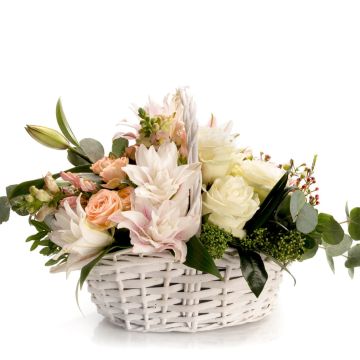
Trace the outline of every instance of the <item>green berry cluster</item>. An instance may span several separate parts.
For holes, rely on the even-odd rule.
[[[202,231],[200,235],[200,240],[211,256],[215,259],[221,258],[228,246],[228,243],[232,241],[233,239],[232,235],[216,225],[210,223],[206,223],[202,225]]]
[[[299,260],[305,251],[305,245],[306,239],[304,235],[296,230],[286,231],[282,230],[274,232],[266,228],[261,228],[254,231],[243,239],[239,241],[239,246],[246,250],[258,251],[270,256],[283,263],[288,263],[297,260]]]
[[[151,118],[143,108],[139,108],[138,111],[138,115],[141,119],[140,122],[141,128],[140,132],[142,132],[145,137],[149,137],[152,134],[157,131],[159,126],[158,125],[159,119],[157,118]]]

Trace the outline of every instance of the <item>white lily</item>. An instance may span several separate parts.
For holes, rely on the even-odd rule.
[[[66,262],[62,264],[52,267],[51,272],[57,272],[66,271],[67,275],[72,271],[80,269],[98,256],[101,251],[114,240],[108,231],[102,231],[94,228],[87,222],[85,212],[80,204],[81,194],[77,200],[77,204],[75,212],[65,200],[64,204],[64,208],[60,209],[55,215],[55,219],[50,226],[54,229],[49,235],[50,240],[63,249],[53,258],[56,259],[63,254],[69,254]]]

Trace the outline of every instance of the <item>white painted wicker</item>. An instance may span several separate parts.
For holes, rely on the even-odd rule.
[[[175,263],[172,254],[167,252],[141,256],[122,251],[105,256],[91,272],[88,278],[88,289],[91,294],[92,301],[96,304],[98,312],[107,318],[113,323],[131,331],[170,332],[168,331],[191,332],[210,330],[260,320],[271,312],[275,304],[280,281],[282,276],[281,270],[275,263],[265,260],[265,264],[269,277],[262,294],[257,298],[250,290],[241,272],[238,254],[235,249],[228,249],[222,258],[216,261],[218,267],[224,278],[223,282],[214,276],[202,273],[179,263]]]

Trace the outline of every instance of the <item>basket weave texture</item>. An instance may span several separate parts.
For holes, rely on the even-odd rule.
[[[107,318],[113,323],[131,331],[170,332],[168,331],[191,332],[210,330],[259,320],[269,314],[275,305],[282,273],[278,265],[265,259],[264,263],[268,274],[268,280],[262,293],[257,299],[251,291],[241,273],[239,256],[235,250],[229,248],[221,259],[215,261],[224,279],[223,281],[210,274],[205,274],[179,263],[174,262],[172,254],[167,252],[141,256],[122,251],[105,256],[91,272],[88,278],[88,289],[91,294],[92,301],[96,304],[98,312]]]

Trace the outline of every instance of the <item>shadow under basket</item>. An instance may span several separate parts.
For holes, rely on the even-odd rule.
[[[167,252],[142,256],[120,252],[107,255],[94,267],[89,276],[87,282],[92,301],[96,304],[98,312],[115,324],[130,331],[153,332],[193,332],[202,331],[237,325],[260,320],[270,313],[275,305],[282,275],[280,267],[269,260],[264,260],[265,266],[268,273],[268,280],[262,293],[258,298],[251,292],[240,270],[240,261],[236,250],[229,248],[221,259],[215,261],[224,279],[223,281],[210,274],[205,274],[179,263],[175,263],[172,254]]]

